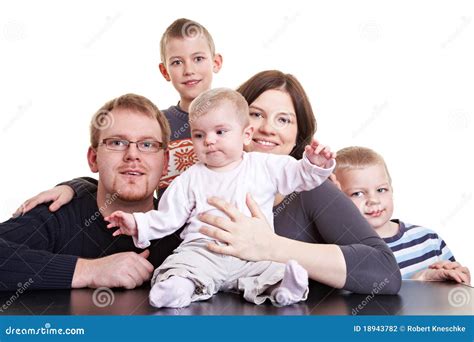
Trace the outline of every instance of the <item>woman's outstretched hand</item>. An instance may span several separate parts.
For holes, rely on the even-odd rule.
[[[220,245],[213,242],[209,243],[207,247],[213,252],[222,254],[231,255],[246,260],[252,261],[271,260],[272,245],[277,236],[272,230],[264,215],[257,204],[252,198],[250,194],[246,195],[246,203],[251,213],[252,217],[247,216],[238,211],[236,207],[216,197],[212,197],[208,199],[208,203],[225,213],[229,219],[208,214],[200,214],[199,219],[203,222],[211,225],[215,227],[205,226],[201,227],[200,231],[201,233],[226,244],[227,245]]]

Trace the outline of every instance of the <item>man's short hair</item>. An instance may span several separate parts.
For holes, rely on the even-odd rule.
[[[233,105],[234,109],[233,113],[229,113],[229,117],[233,114],[244,129],[249,125],[249,107],[244,97],[237,91],[227,88],[215,88],[202,93],[191,102],[189,109],[189,114],[190,124],[193,125],[193,122],[198,118],[227,101]]]
[[[160,43],[160,48],[161,62],[166,65],[166,58],[165,54],[166,46],[169,40],[174,38],[183,39],[191,39],[198,38],[204,36],[208,43],[212,56],[216,55],[215,54],[215,47],[213,39],[211,35],[206,28],[202,25],[195,21],[184,18],[181,18],[176,20],[166,29],[161,38]]]
[[[336,173],[348,170],[359,169],[375,165],[382,165],[386,171],[390,184],[392,183],[391,177],[386,164],[382,156],[373,150],[369,148],[358,146],[351,146],[342,149],[337,152],[336,163],[336,168],[335,173]]]
[[[111,100],[106,103],[96,112],[92,118],[90,126],[90,140],[92,148],[97,148],[99,143],[100,131],[110,127],[114,122],[113,116],[111,112],[116,109],[125,109],[140,113],[157,120],[160,126],[161,130],[164,149],[167,149],[170,137],[170,127],[167,119],[160,111],[150,100],[143,96],[134,94],[126,94]]]

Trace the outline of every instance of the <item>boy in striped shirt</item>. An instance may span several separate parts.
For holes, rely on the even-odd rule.
[[[456,260],[444,241],[432,230],[419,226],[406,223],[399,220],[391,219],[393,212],[393,191],[391,183],[391,178],[384,160],[379,154],[370,149],[362,147],[347,147],[337,152],[335,175],[334,179],[343,192],[348,195],[371,225],[392,250],[400,267],[402,278],[406,279],[440,281],[448,280],[470,284],[470,274],[467,267],[462,267]]]

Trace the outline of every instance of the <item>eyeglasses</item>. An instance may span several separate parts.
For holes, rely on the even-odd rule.
[[[103,140],[99,145],[104,145],[108,150],[117,151],[125,151],[129,148],[130,144],[136,144],[137,149],[142,152],[149,153],[156,153],[165,148],[164,144],[161,142],[153,140],[129,141],[125,139],[112,138],[108,138]]]

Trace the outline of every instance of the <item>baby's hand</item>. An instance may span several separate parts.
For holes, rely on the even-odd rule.
[[[322,145],[314,138],[309,146],[308,144],[305,148],[305,152],[308,159],[312,164],[323,168],[327,168],[331,166],[331,160],[336,158],[336,153],[332,152],[328,146]]]
[[[120,228],[113,232],[112,236],[117,236],[123,234],[131,236],[137,236],[138,232],[137,225],[133,215],[129,213],[127,213],[120,211],[114,211],[110,216],[103,218],[107,221],[110,222],[107,226],[107,228],[119,227]]]

